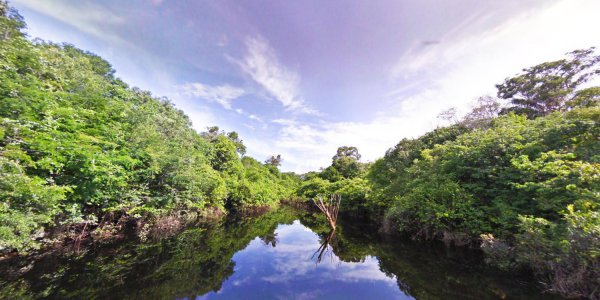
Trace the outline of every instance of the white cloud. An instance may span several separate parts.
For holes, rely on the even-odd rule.
[[[195,129],[203,131],[206,126],[218,124],[225,128],[233,124],[224,124],[224,119],[218,120],[212,115],[207,107],[201,106],[200,110],[192,105],[186,104],[186,102],[193,103],[190,98],[200,98],[212,102],[217,103],[227,110],[231,110],[261,125],[258,128],[265,130],[268,126],[260,116],[250,113],[243,109],[233,107],[233,101],[246,94],[246,90],[229,85],[212,86],[195,82],[197,83],[188,83],[176,86],[176,91],[171,94],[173,98],[187,101],[180,101],[182,106],[186,107],[185,111],[192,117],[194,124],[199,123],[203,125]],[[246,123],[242,123],[243,126],[254,133],[258,126]],[[207,124],[206,119],[213,123]],[[197,117],[201,120],[198,122],[196,121]]]
[[[116,43],[124,45],[132,46],[129,42],[113,34],[109,31],[102,29],[107,26],[111,26],[125,23],[126,19],[120,17],[98,4],[91,2],[77,2],[76,6],[72,3],[63,1],[47,1],[25,0],[13,0],[14,3],[26,6],[30,9],[53,18],[74,27],[81,31],[111,43]]]
[[[260,124],[263,130],[268,128],[268,126],[264,120],[260,117],[254,114],[251,114],[247,115],[248,118]]]
[[[296,220],[292,225],[279,225],[275,232],[279,241],[276,247],[265,247],[260,239],[256,238],[243,252],[251,252],[255,251],[267,253],[269,258],[263,261],[271,262],[273,267],[276,271],[274,275],[263,276],[261,280],[275,284],[280,284],[310,278],[318,278],[322,285],[326,286],[331,282],[356,282],[373,281],[388,283],[395,286],[396,282],[395,277],[389,277],[379,269],[379,260],[372,256],[366,256],[362,262],[358,263],[341,261],[332,251],[331,245],[327,251],[327,257],[316,265],[314,254],[321,244],[320,239],[316,234]]]
[[[229,85],[211,86],[200,83],[186,83],[179,87],[181,95],[193,96],[202,98],[212,102],[215,102],[219,104],[224,108],[228,110],[232,110],[232,101],[245,94],[243,89],[235,87]],[[236,109],[236,113],[243,114],[242,109]]]
[[[207,127],[212,126],[218,124],[223,128],[223,124],[211,110],[209,107],[203,106],[197,106],[192,103],[179,101],[176,105],[176,107],[183,110],[190,119],[192,123],[192,127],[198,132],[205,131]]]
[[[562,58],[565,53],[577,49],[600,45],[600,36],[594,33],[596,28],[600,28],[600,19],[595,16],[600,9],[600,2],[591,0],[571,1],[566,0],[546,7],[540,10],[515,17],[487,30],[476,32],[471,28],[469,33],[459,32],[464,25],[457,29],[441,43],[433,45],[421,52],[409,49],[389,75],[400,83],[387,96],[395,98],[395,104],[370,121],[362,122],[313,122],[279,119],[271,122],[282,126],[274,142],[268,144],[252,141],[253,147],[283,154],[283,169],[304,172],[328,166],[338,146],[349,145],[357,147],[365,160],[373,160],[384,155],[385,151],[404,137],[416,137],[440,124],[436,117],[442,111],[450,107],[457,107],[459,114],[466,113],[475,99],[480,96],[496,94],[494,85],[530,66],[543,62]]]
[[[295,112],[310,114],[318,114],[318,112],[307,105],[299,94],[299,75],[287,69],[279,63],[275,52],[264,38],[258,37],[254,37],[246,39],[246,53],[244,57],[241,61],[236,61],[242,69],[248,75],[278,101],[288,110]]]
[[[247,116],[249,117],[247,118],[249,118],[258,122],[262,123],[265,121],[261,120],[263,119],[257,116],[258,115],[251,114]]]
[[[335,153],[338,146],[356,146],[362,155],[362,161],[371,161],[383,156],[386,149],[393,146],[403,137],[414,137],[427,131],[435,126],[435,120],[424,118],[415,111],[423,109],[430,109],[438,104],[432,103],[422,103],[425,107],[413,105],[421,102],[419,98],[405,103],[402,107],[395,111],[402,112],[395,116],[383,116],[368,122],[323,122],[312,124],[290,120],[275,120],[274,122],[282,126],[274,140],[268,143],[250,138],[245,140],[252,151],[258,151],[265,150],[259,154],[264,157],[274,153],[281,153],[285,169],[300,172],[304,172],[328,166],[331,162],[331,158]]]
[[[250,130],[251,131],[255,131],[256,129],[256,127],[247,123],[243,123],[243,126]]]
[[[473,72],[471,78],[483,75],[487,85],[491,85],[490,79],[509,77],[527,66],[558,58],[567,52],[579,48],[586,48],[599,45],[600,39],[594,33],[600,24],[600,20],[595,17],[595,12],[600,10],[600,2],[592,0],[571,1],[563,0],[541,9],[526,11],[510,18],[484,31],[473,32],[473,28],[480,28],[482,22],[488,15],[480,15],[476,18],[469,19],[470,26],[461,25],[451,30],[439,43],[424,48],[421,44],[416,42],[403,53],[391,71],[392,77],[415,75],[420,72],[435,80],[439,78],[444,79],[448,77],[447,71],[471,68]]]

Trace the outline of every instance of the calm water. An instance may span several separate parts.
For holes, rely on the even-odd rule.
[[[231,218],[222,222],[186,230],[176,236],[142,244],[133,242],[97,247],[76,255],[54,254],[32,261],[16,260],[0,262],[0,298],[123,299],[550,299],[549,295],[542,294],[530,279],[496,272],[484,266],[478,253],[435,246],[404,242],[378,235],[375,229],[366,225],[341,221],[337,231],[331,234],[322,216],[286,209],[280,209],[258,217],[248,218]]]
[[[411,298],[399,290],[394,276],[389,276],[380,270],[378,259],[372,256],[366,256],[358,262],[345,262],[333,254],[330,248],[326,248],[320,262],[318,262],[320,251],[316,251],[321,246],[319,236],[296,220],[291,225],[279,225],[275,231],[273,243],[265,242],[259,238],[253,239],[246,248],[232,256],[235,263],[233,275],[225,281],[219,291],[209,293],[199,299],[239,299],[248,297],[258,299],[315,299],[319,298],[366,299],[372,297],[378,299],[406,299]]]

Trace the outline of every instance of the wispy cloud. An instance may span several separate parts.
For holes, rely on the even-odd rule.
[[[211,86],[200,83],[187,83],[180,86],[180,90],[183,95],[199,97],[206,100],[220,104],[224,108],[228,110],[232,110],[232,101],[245,94],[244,90],[240,88],[229,85]],[[236,112],[243,114],[243,110],[236,108]]]
[[[481,25],[492,18],[488,13],[478,13],[451,28],[439,38],[440,43],[425,45],[420,41],[405,50],[389,74],[393,83],[386,97],[391,99],[390,106],[369,121],[344,121],[307,120],[300,117],[271,120],[272,125],[278,129],[269,142],[249,136],[245,140],[251,150],[262,158],[274,153],[280,153],[284,159],[284,169],[303,172],[328,166],[337,147],[347,145],[357,146],[365,161],[377,159],[404,137],[415,137],[442,124],[435,118],[440,112],[450,107],[457,107],[459,115],[467,112],[474,100],[479,96],[496,93],[494,85],[525,67],[546,61],[561,58],[564,53],[573,49],[600,46],[598,38],[586,33],[582,28],[596,28],[599,23],[592,15],[600,6],[597,1],[583,0],[581,2],[555,1],[545,6],[543,10],[523,12],[490,27]]]
[[[75,5],[64,1],[46,1],[24,0],[14,0],[14,2],[28,7],[28,8],[72,26],[83,32],[94,36],[108,42],[132,46],[129,42],[119,37],[104,29],[108,26],[112,26],[122,24],[127,21],[125,18],[118,16],[99,4],[92,2],[79,2]]]
[[[266,122],[262,118],[255,114],[247,114],[246,116],[250,119],[260,124],[260,128],[263,129],[263,130],[268,128],[268,126]],[[248,128],[252,130],[253,130],[257,129],[253,126],[245,126]]]
[[[457,62],[457,55],[460,51],[469,50],[467,49],[485,37],[480,34],[473,36],[469,30],[482,28],[481,23],[485,22],[494,13],[490,12],[484,13],[480,11],[474,13],[464,20],[448,30],[445,34],[438,39],[432,41],[414,40],[411,44],[402,54],[396,63],[392,67],[391,74],[393,78],[403,77],[406,78],[435,69],[443,68],[452,63]],[[489,34],[492,32],[488,31],[483,34]],[[447,51],[450,47],[454,51]],[[501,25],[491,30],[501,27]]]
[[[318,114],[318,112],[306,104],[300,95],[299,90],[299,86],[300,78],[298,74],[289,70],[280,64],[274,51],[263,37],[252,37],[246,39],[246,51],[245,55],[241,61],[236,61],[243,71],[248,75],[288,110],[301,113],[310,114]]]
[[[455,69],[471,63],[480,57],[484,57],[488,60],[485,69],[486,73],[504,72],[502,68],[494,68],[497,62],[505,66],[512,67],[523,62],[534,62],[552,55],[562,54],[565,47],[577,47],[577,44],[566,43],[567,40],[581,40],[582,34],[581,29],[596,23],[583,16],[584,6],[594,11],[598,5],[589,0],[582,0],[576,3],[568,0],[550,0],[533,6],[518,1],[490,2],[484,4],[461,22],[450,28],[439,38],[439,42],[431,44],[416,40],[403,52],[391,69],[391,78],[426,76],[434,79],[445,77],[446,73],[440,73],[440,70]],[[520,69],[527,65],[520,65]]]
[[[262,123],[264,123],[264,121],[258,116],[254,114],[250,114],[249,116],[248,114],[248,118],[256,121]]]
[[[192,122],[192,125],[195,130],[199,132],[205,131],[207,127],[216,125],[217,124],[221,127],[223,127],[223,123],[219,117],[208,107],[204,105],[197,105],[192,102],[181,102],[177,104],[178,108],[186,112]]]
[[[322,121],[309,123],[301,120],[279,119],[270,121],[279,127],[277,134],[270,143],[250,137],[245,139],[249,147],[255,151],[262,149],[267,152],[257,154],[265,157],[273,152],[280,153],[289,169],[298,172],[304,172],[328,166],[331,162],[331,158],[335,153],[337,147],[345,145],[356,146],[363,157],[363,161],[372,161],[383,155],[386,149],[393,146],[404,137],[415,137],[436,126],[435,116],[431,118],[424,118],[421,112],[425,110],[435,111],[438,104],[423,97],[418,97],[405,102],[393,110],[399,112],[395,115],[384,115],[365,122],[330,122]]]

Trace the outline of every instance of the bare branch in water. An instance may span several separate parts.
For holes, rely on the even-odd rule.
[[[337,219],[341,202],[341,195],[332,195],[328,202],[326,204],[323,200],[323,197],[319,195],[315,198],[313,200],[316,206],[325,214],[328,221],[333,231],[335,231]]]

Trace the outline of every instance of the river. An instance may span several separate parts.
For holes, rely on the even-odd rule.
[[[189,228],[173,236],[147,242],[130,241],[90,247],[76,253],[57,252],[41,256],[34,260],[13,259],[0,262],[0,297],[61,299],[378,299],[554,299],[552,295],[544,294],[530,276],[501,272],[485,265],[480,252],[435,244],[414,242],[380,234],[370,225],[342,217],[335,232],[331,234],[323,215],[287,208],[281,208],[259,216],[249,217],[230,216],[220,221]]]

